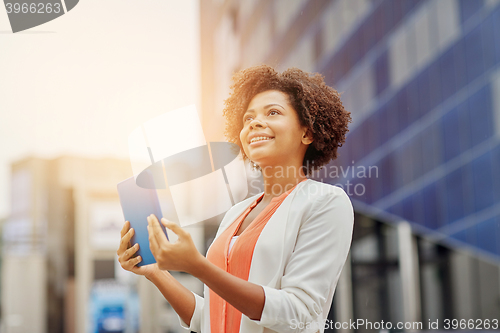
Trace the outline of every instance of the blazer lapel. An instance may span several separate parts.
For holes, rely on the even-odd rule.
[[[226,214],[221,222],[219,227],[215,238],[219,237],[245,210],[263,193],[257,194],[242,201],[231,208]]]
[[[292,203],[295,197],[309,181],[308,180],[298,184],[296,188],[288,195],[269,220],[263,230],[255,246],[249,277],[249,281],[260,284],[274,287],[279,279],[282,275],[282,269],[284,257],[283,255],[285,247],[291,245],[287,243],[285,238],[286,234],[287,226],[292,223],[294,217],[289,215]]]
[[[279,279],[282,278],[284,262],[284,252],[286,247],[293,247],[293,244],[285,239],[287,226],[293,226],[298,223],[294,220],[294,216],[290,216],[291,205],[296,195],[300,196],[301,191],[306,184],[310,182],[310,179],[299,184],[286,198],[270,219],[264,228],[256,244],[253,256],[248,280],[251,282],[272,287],[277,287]],[[259,333],[271,332],[272,331],[252,321],[247,316],[242,316],[241,326],[241,332],[244,333],[250,332]]]

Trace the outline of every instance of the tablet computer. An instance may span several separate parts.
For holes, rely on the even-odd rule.
[[[149,237],[147,229],[148,224],[147,219],[148,215],[154,214],[158,218],[158,222],[163,217],[156,189],[149,189],[138,187],[133,176],[119,183],[117,186],[119,197],[125,220],[130,222],[131,228],[134,228],[135,233],[131,240],[131,246],[139,242],[139,249],[134,256],[141,255],[142,261],[136,266],[141,266],[157,263],[149,247]],[[167,233],[165,227],[160,223],[161,227],[168,239]]]

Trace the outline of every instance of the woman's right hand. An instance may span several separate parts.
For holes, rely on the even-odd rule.
[[[142,275],[150,279],[152,276],[160,271],[156,263],[139,267],[135,265],[141,262],[142,258],[140,256],[134,257],[133,256],[139,248],[139,244],[135,244],[134,246],[130,247],[130,241],[135,232],[133,228],[130,228],[130,224],[129,221],[126,221],[121,231],[121,239],[118,250],[117,249],[118,260],[122,268],[128,271],[130,271],[138,275]]]
[[[121,240],[117,252],[119,261],[123,269],[127,270],[139,275],[143,275],[155,285],[178,314],[181,319],[189,326],[196,306],[196,299],[192,292],[180,283],[167,271],[163,271],[159,269],[156,263],[139,267],[135,265],[142,261],[140,257],[132,257],[139,249],[138,245],[130,248],[130,242],[135,230],[130,227],[130,223],[126,221],[121,231]]]

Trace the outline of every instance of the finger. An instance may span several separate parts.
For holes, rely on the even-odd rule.
[[[150,223],[153,234],[156,239],[157,244],[161,246],[162,244],[166,244],[164,243],[169,241],[168,240],[165,235],[163,229],[155,215],[151,214],[149,218]]]
[[[137,256],[137,257],[130,260],[131,263],[133,267],[135,266],[142,261],[142,257],[141,256]]]
[[[129,260],[138,250],[139,248],[139,244],[136,244],[124,252],[122,256],[122,260],[125,261]]]
[[[138,267],[137,264],[138,264],[142,261],[142,257],[140,256],[138,256],[130,261],[130,262],[132,265],[131,269],[129,270],[132,272],[136,272],[136,271],[141,269],[141,267]]]
[[[130,223],[129,221],[125,221],[125,222],[122,228],[120,233],[121,235],[121,237],[123,237],[129,229],[130,227]]]
[[[118,246],[117,253],[119,255],[123,252],[122,249],[122,239],[129,229],[129,222],[127,221],[126,220],[120,232],[120,242]]]
[[[187,234],[188,233],[177,224],[171,221],[169,221],[164,218],[162,220],[162,224],[167,228],[173,231],[176,235],[180,237],[182,236],[186,236]]]
[[[150,248],[154,256],[158,253],[159,247],[155,237],[153,233],[153,230],[150,224],[152,223],[150,221],[148,217],[148,224],[147,229],[148,231]]]
[[[130,228],[126,233],[121,239],[118,251],[117,250],[118,256],[130,247],[130,241],[135,232],[133,228]]]
[[[124,241],[127,243],[131,243],[130,242],[132,238],[135,233],[135,232],[134,228],[130,228],[127,233],[126,233],[124,237]],[[129,244],[127,248],[131,246]]]
[[[118,260],[121,265],[122,263],[122,268],[127,262],[134,254],[139,248],[137,244],[123,252],[118,256]]]
[[[124,269],[131,271],[133,271],[136,266],[142,259],[139,255],[138,257],[133,258],[125,262],[125,264],[121,266],[125,266]]]

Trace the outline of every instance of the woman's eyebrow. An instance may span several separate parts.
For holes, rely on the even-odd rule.
[[[263,107],[266,108],[264,109],[274,106],[279,106],[284,109],[284,107],[279,104],[273,103],[274,104],[269,104]],[[253,112],[256,110],[252,109],[249,109],[245,112]]]

